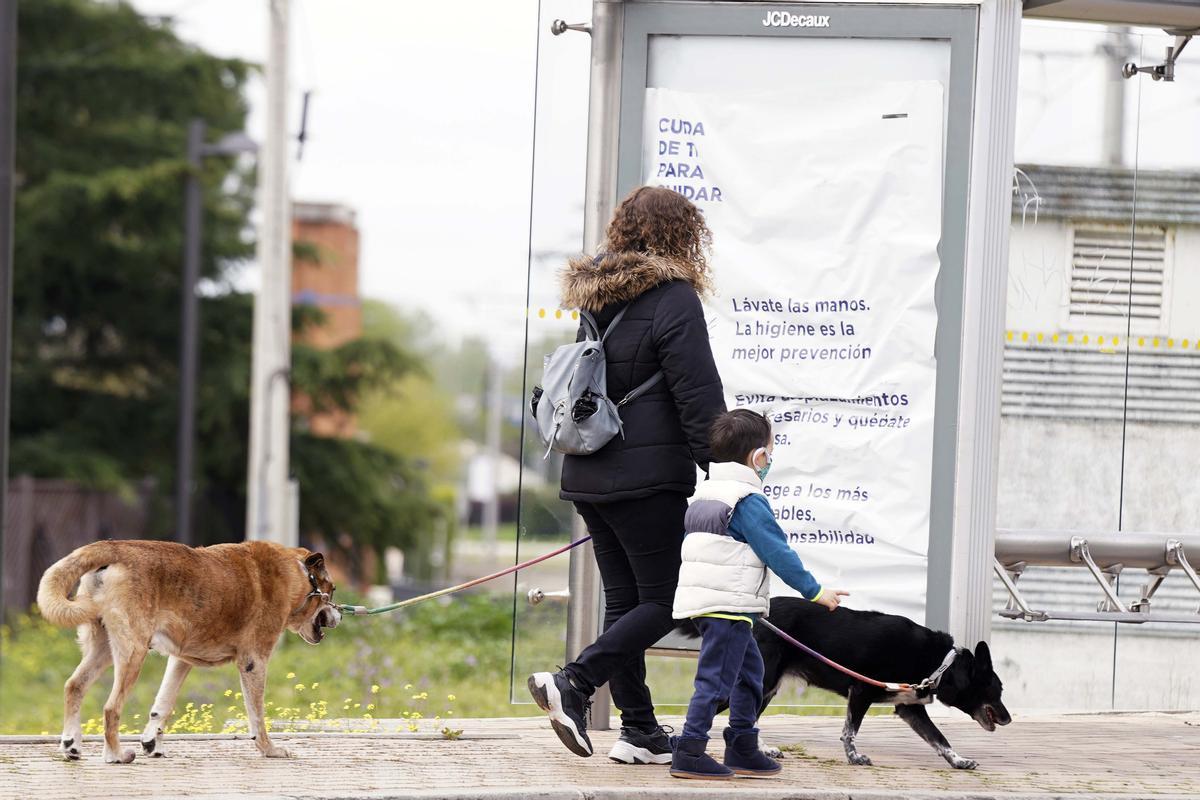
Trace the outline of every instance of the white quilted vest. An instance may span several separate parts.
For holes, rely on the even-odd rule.
[[[745,465],[731,462],[710,464],[709,479],[700,484],[691,500],[685,521],[686,533],[681,551],[682,563],[673,608],[673,618],[682,619],[710,613],[766,614],[769,609],[769,572],[748,544],[736,540],[727,534],[728,524],[737,503],[748,495],[761,492],[761,482],[754,470]]]

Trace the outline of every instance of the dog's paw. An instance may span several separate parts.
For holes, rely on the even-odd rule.
[[[136,757],[135,751],[131,749],[125,749],[117,753],[106,751],[105,756],[105,763],[110,764],[128,764],[133,763]]]
[[[872,760],[867,756],[860,753],[855,753],[847,756],[849,763],[859,766],[872,766]]]
[[[163,758],[166,754],[162,744],[162,735],[160,734],[151,739],[144,739],[140,742],[144,752],[151,758]]]
[[[266,758],[291,758],[292,754],[285,748],[273,745],[262,753]]]
[[[953,768],[963,770],[973,770],[977,768],[978,762],[974,760],[964,758],[957,756],[950,760],[950,762]]]
[[[761,752],[768,757],[777,760],[785,759],[786,755],[780,748],[774,746],[764,745],[760,747]]]
[[[69,761],[78,760],[82,757],[82,753],[79,741],[75,738],[64,738],[60,740],[59,749],[59,753],[64,759]]]

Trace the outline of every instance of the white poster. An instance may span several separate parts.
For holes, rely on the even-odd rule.
[[[780,524],[806,565],[824,585],[850,590],[849,605],[924,619],[936,365],[934,357],[936,314],[934,299],[941,221],[943,101],[939,82],[915,80],[733,95],[647,89],[643,164],[644,182],[670,187],[692,199],[703,210],[714,236],[713,267],[718,293],[707,302],[712,343],[730,407],[750,407],[769,414],[775,433],[774,465],[764,486]],[[795,593],[774,577],[774,594]]]

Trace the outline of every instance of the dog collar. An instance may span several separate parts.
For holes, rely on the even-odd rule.
[[[331,603],[331,598],[330,594],[320,590],[315,574],[306,567],[303,562],[297,559],[298,564],[308,580],[311,588],[311,590],[303,599],[301,603],[292,613],[293,615],[301,611],[311,598],[316,597],[320,598],[324,603]]]
[[[945,672],[949,669],[958,656],[958,648],[952,648],[947,654],[938,668],[929,676],[920,682],[915,688],[919,691],[932,691],[937,689]]]

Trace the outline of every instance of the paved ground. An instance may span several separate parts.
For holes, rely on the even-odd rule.
[[[294,755],[289,761],[259,759],[251,742],[223,737],[168,737],[166,759],[141,759],[126,767],[101,764],[99,742],[88,742],[83,762],[59,762],[52,739],[0,737],[0,797],[63,800],[82,798],[254,798],[258,800],[358,798],[416,798],[568,800],[640,800],[743,797],[767,800],[875,800],[886,798],[1130,798],[1200,797],[1200,715],[1113,714],[1023,718],[991,735],[963,716],[938,721],[960,754],[981,762],[975,772],[952,771],[899,721],[890,717],[868,718],[859,741],[860,750],[874,758],[875,767],[851,767],[844,762],[839,741],[840,721],[832,718],[777,716],[764,720],[764,734],[773,744],[795,744],[780,778],[713,784],[671,779],[665,767],[623,767],[603,758],[616,733],[594,733],[598,756],[582,760],[566,752],[542,720],[461,720],[464,738],[454,741],[423,735],[277,735]]]

